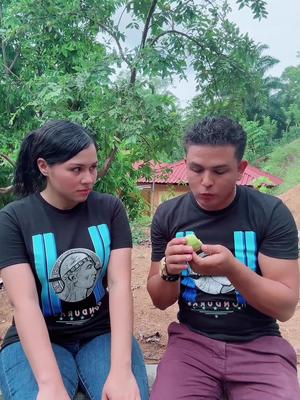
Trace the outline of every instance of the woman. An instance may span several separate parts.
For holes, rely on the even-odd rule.
[[[126,214],[121,202],[113,196],[92,192],[97,176],[97,150],[93,138],[79,125],[64,121],[51,121],[26,137],[21,146],[15,174],[15,190],[22,198],[9,204],[0,211],[0,262],[1,274],[9,297],[14,309],[14,322],[6,334],[0,355],[0,384],[5,400],[68,400],[73,398],[79,384],[91,399],[136,400],[148,398],[147,378],[143,358],[137,342],[132,337],[132,298],[130,284],[131,246],[131,234]]]

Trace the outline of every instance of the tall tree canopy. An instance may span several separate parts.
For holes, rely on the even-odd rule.
[[[113,0],[2,0],[0,7],[1,62],[0,77],[0,94],[4,100],[0,105],[0,149],[10,160],[14,159],[21,138],[49,118],[67,118],[92,128],[96,133],[103,165],[99,172],[99,189],[120,193],[127,203],[135,202],[134,189],[137,175],[148,171],[135,172],[131,166],[136,159],[147,161],[164,153],[171,155],[182,128],[181,115],[175,97],[166,91],[160,81],[171,81],[175,75],[184,78],[190,66],[194,69],[199,89],[208,87],[217,97],[220,74],[227,77],[229,83],[231,75],[244,75],[245,67],[239,53],[250,57],[255,49],[251,40],[240,32],[228,19],[229,7],[225,0],[137,0],[133,1]],[[255,18],[266,16],[266,0],[236,0],[240,7],[250,7]],[[2,158],[1,167],[9,168],[6,158]],[[5,184],[9,184],[8,174]]]

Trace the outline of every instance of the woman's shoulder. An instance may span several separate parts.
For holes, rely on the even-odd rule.
[[[30,207],[32,207],[35,197],[35,195],[30,195],[23,198],[15,200],[5,205],[0,211],[0,212],[8,214],[16,213],[20,212],[24,214],[28,209]]]
[[[104,193],[93,191],[90,195],[88,199],[88,202],[92,204],[96,204],[98,205],[100,204],[104,206],[109,206],[109,207],[118,205],[122,203],[120,199],[113,195],[106,193]]]

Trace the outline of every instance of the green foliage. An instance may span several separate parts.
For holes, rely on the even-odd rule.
[[[242,8],[246,6],[251,8],[255,18],[267,17],[267,13],[266,6],[267,2],[263,0],[237,0],[238,5],[239,3],[239,8]]]
[[[135,245],[137,245],[149,243],[150,233],[151,218],[147,216],[142,216],[130,223],[131,227],[133,243]]]
[[[181,114],[174,97],[167,93],[163,85],[157,85],[158,80],[172,80],[173,76],[185,77],[189,62],[195,70],[199,86],[208,85],[218,70],[230,71],[240,66],[238,59],[231,61],[232,49],[237,47],[241,50],[247,41],[227,19],[229,8],[226,2],[201,4],[195,1],[168,0],[147,2],[126,2],[122,0],[88,1],[72,0],[68,1],[58,0],[7,0],[0,3],[0,28],[2,65],[0,71],[0,95],[7,100],[0,104],[0,150],[14,160],[21,139],[29,132],[49,119],[65,118],[90,127],[95,131],[100,148],[99,155],[101,160],[106,161],[96,188],[117,194],[123,198],[132,216],[140,211],[139,195],[135,187],[136,177],[146,171],[134,171],[131,166],[135,161],[177,156],[179,139],[182,129]],[[263,1],[252,0],[241,2],[240,6],[250,6],[255,17],[265,16],[265,5]],[[5,186],[11,184],[11,176],[3,169],[4,178],[0,184]],[[128,44],[128,36],[133,33],[141,39],[132,46]],[[117,77],[122,66],[125,78]],[[131,22],[124,27],[124,16]]]
[[[300,183],[300,138],[287,144],[280,144],[280,142],[269,156],[267,160],[259,164],[259,167],[268,172],[275,175],[280,177],[285,182],[272,191],[273,194],[280,194],[295,186]],[[300,129],[298,132],[300,137]]]
[[[96,189],[116,194],[124,200],[131,218],[136,218],[143,210],[140,193],[135,187],[138,176],[150,174],[147,164],[151,159],[171,161],[182,157],[181,134],[186,123],[174,97],[165,89],[166,82],[171,82],[175,75],[185,79],[188,68],[193,68],[201,97],[195,107],[202,115],[212,111],[250,120],[249,127],[253,154],[263,154],[262,130],[266,138],[270,138],[271,121],[267,122],[265,112],[269,93],[267,83],[263,78],[263,74],[276,60],[261,55],[261,49],[228,20],[229,7],[227,1],[213,2],[200,2],[193,0],[130,1],[118,0],[68,0],[4,0],[0,6],[1,64],[0,71],[0,96],[6,100],[0,103],[0,151],[14,162],[21,141],[24,136],[47,120],[62,118],[72,120],[90,128],[95,132],[99,146],[99,158],[103,163]],[[262,0],[236,0],[240,7],[249,7],[255,18],[266,17],[266,2]],[[298,116],[293,101],[287,102],[283,115],[290,127],[295,126]],[[13,168],[2,160],[0,166],[1,171],[0,188],[10,185]],[[138,171],[131,167],[138,160],[145,160],[146,166]],[[124,19],[131,22],[125,26]],[[132,35],[139,40],[130,40]],[[251,125],[252,120],[259,121]]]
[[[249,162],[254,163],[259,158],[268,154],[271,150],[273,145],[272,140],[274,135],[276,131],[276,123],[268,117],[264,117],[263,123],[256,121],[252,121],[242,120],[240,121],[243,127],[247,134],[247,146],[245,154],[245,157]]]
[[[261,192],[266,193],[271,193],[273,189],[271,187],[272,183],[270,179],[266,177],[262,176],[252,181],[251,183],[253,187]]]

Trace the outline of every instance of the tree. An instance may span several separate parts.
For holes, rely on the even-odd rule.
[[[229,8],[226,1],[202,0],[155,0],[149,1],[97,0],[6,0],[1,2],[1,50],[2,62],[0,92],[7,102],[1,106],[0,125],[1,129],[0,144],[6,155],[13,160],[20,140],[25,134],[50,118],[67,118],[92,128],[97,134],[97,139],[100,145],[100,158],[106,160],[99,172],[99,188],[119,193],[127,201],[134,190],[137,172],[132,169],[132,163],[139,159],[148,160],[172,153],[172,148],[177,141],[181,130],[181,114],[173,95],[153,84],[154,79],[171,80],[174,75],[184,78],[189,64],[194,68],[198,83],[213,82],[217,68],[239,68],[239,61],[229,59],[234,47],[242,48],[247,41],[227,19]],[[255,17],[266,16],[266,2],[261,0],[238,1],[241,7],[250,7]],[[130,47],[127,39],[132,31],[140,39]],[[124,77],[116,79],[121,69],[125,70]],[[119,179],[120,165],[123,171],[123,180]],[[124,28],[123,23],[125,19],[130,21]],[[145,174],[145,170],[137,173]]]

